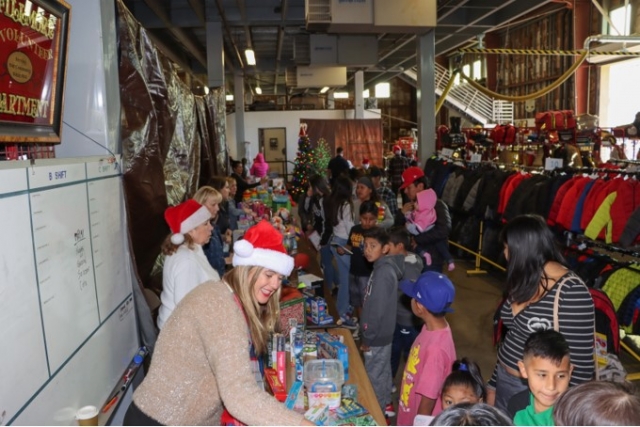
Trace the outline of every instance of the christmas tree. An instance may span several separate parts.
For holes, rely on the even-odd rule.
[[[295,164],[291,184],[290,194],[293,196],[294,200],[306,191],[308,185],[308,181],[315,171],[315,164],[314,155],[309,138],[306,131],[307,127],[306,123],[301,123],[300,128],[298,146],[298,150],[294,164]]]
[[[317,147],[313,150],[315,163],[314,167],[315,173],[320,175],[326,178],[328,165],[331,158],[330,150],[328,144],[324,138],[320,138],[318,141]]]

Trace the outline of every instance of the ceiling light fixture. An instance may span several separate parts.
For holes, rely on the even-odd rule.
[[[347,92],[335,92],[334,94],[334,98],[337,99],[344,99],[349,98],[349,93]]]
[[[234,95],[230,94],[227,94],[225,98],[226,98],[226,101],[230,101],[230,102],[234,100]]]
[[[330,87],[327,86],[323,87],[320,91],[321,95],[322,94],[326,93],[329,89],[329,88]]]
[[[247,64],[252,66],[256,65],[256,63],[255,54],[253,49],[246,49],[245,51],[245,55],[247,63]]]
[[[260,86],[256,86],[255,90],[256,94],[261,95],[262,95],[262,90]]]

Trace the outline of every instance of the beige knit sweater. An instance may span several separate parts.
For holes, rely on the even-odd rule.
[[[166,425],[220,425],[223,404],[234,417],[248,425],[300,425],[304,416],[287,409],[273,397],[258,386],[251,368],[248,345],[249,336],[246,322],[242,313],[234,300],[231,289],[224,283],[210,281],[198,286],[180,302],[164,326],[158,338],[149,372],[133,396],[133,401],[147,415]]]

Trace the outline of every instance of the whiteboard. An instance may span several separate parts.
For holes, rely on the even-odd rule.
[[[0,166],[0,220],[4,227],[3,243],[0,247],[0,376],[5,387],[0,387],[0,425],[73,425],[75,410],[85,405],[102,406],[139,348],[132,291],[132,284],[121,176],[118,163],[98,158],[83,159],[43,160],[31,165],[25,162],[5,163]]]

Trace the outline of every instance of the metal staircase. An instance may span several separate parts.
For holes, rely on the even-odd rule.
[[[484,126],[490,123],[497,124],[512,123],[514,111],[513,102],[496,100],[476,90],[469,84],[462,81],[460,84],[453,86],[447,95],[445,102],[451,107],[470,117],[474,121],[479,123]],[[436,81],[435,83],[437,96],[441,96],[451,76],[450,71],[436,63]],[[417,82],[417,68],[415,67],[404,71],[404,75],[414,82]]]

